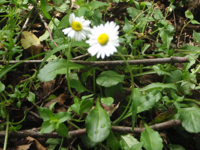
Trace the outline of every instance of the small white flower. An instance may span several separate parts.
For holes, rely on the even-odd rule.
[[[118,33],[119,26],[115,24],[112,20],[112,22],[108,22],[104,25],[102,24],[96,27],[95,25],[93,28],[92,30],[91,28],[91,34],[89,34],[89,40],[85,41],[90,45],[90,48],[88,50],[89,53],[93,56],[97,54],[97,58],[101,57],[103,60],[106,54],[107,58],[109,56],[115,52],[117,52],[117,51],[116,47],[119,46],[119,36],[118,38],[119,31]]]
[[[91,28],[89,26],[91,22],[87,20],[84,19],[82,15],[82,17],[75,17],[74,13],[73,13],[71,14],[70,14],[69,18],[69,22],[71,26],[72,27],[67,28],[62,30],[63,33],[64,31],[64,34],[68,34],[69,37],[71,37],[71,39],[75,39],[77,41],[85,40],[87,35],[90,33]]]

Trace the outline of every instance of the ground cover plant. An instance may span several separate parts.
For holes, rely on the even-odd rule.
[[[200,69],[199,62],[200,46],[199,20],[198,13],[199,1],[159,0],[140,1],[128,0],[89,1],[81,0],[70,1],[66,0],[14,0],[1,0],[0,5],[0,115],[0,149],[30,150],[34,149],[45,150],[76,150],[95,149],[118,150],[178,150],[200,150],[200,119],[199,99],[200,95],[199,74]]]

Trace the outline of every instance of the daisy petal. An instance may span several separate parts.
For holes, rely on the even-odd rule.
[[[118,31],[119,27],[116,23],[112,21],[113,22],[106,22],[106,24],[104,25],[102,24],[98,26],[94,26],[91,30],[90,34],[88,34],[89,40],[85,41],[90,45],[90,49],[89,47],[88,51],[93,57],[96,53],[98,58],[102,57],[100,58],[104,59],[106,55],[108,57],[116,52],[117,52],[116,46],[119,46],[119,39],[118,35],[119,33]],[[108,36],[103,36],[106,34]],[[99,40],[98,38],[101,36],[101,37]]]

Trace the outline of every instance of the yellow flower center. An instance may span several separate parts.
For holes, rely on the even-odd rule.
[[[109,40],[109,36],[107,34],[103,33],[104,34],[100,34],[97,40],[98,40],[98,41],[101,45],[105,45],[108,41]]]
[[[71,26],[74,30],[79,31],[82,29],[82,24],[79,22],[76,21],[72,22]]]

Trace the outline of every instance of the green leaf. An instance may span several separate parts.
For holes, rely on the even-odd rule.
[[[96,107],[92,110],[90,112],[87,116],[85,121],[87,134],[90,140],[94,142],[101,142],[103,141],[109,136],[111,127],[109,115],[107,113],[100,105],[98,100],[97,99]]]
[[[164,69],[162,67],[164,66],[160,65],[154,65],[153,68],[156,73],[160,76],[163,75],[167,75],[171,76],[171,74],[169,72],[161,70]]]
[[[164,18],[162,13],[160,9],[156,9],[154,12],[153,17],[157,20],[163,19]]]
[[[67,72],[67,68],[66,63],[67,65],[67,60],[65,59],[58,59],[60,60],[55,60],[51,61],[41,69],[38,75],[39,80],[43,82],[50,81],[54,79],[57,75],[58,74],[66,74]],[[77,64],[70,62],[69,61],[69,66],[70,70],[73,69],[77,69],[84,68],[84,66],[82,65]]]
[[[58,112],[54,117],[58,119],[60,124],[61,123],[62,123],[66,121],[71,117],[69,112]]]
[[[69,5],[65,4],[67,3],[62,3],[64,4],[60,4],[62,5],[58,7],[55,7],[56,10],[63,13],[69,8]]]
[[[171,72],[171,76],[166,78],[167,83],[175,83],[181,80],[182,80],[182,72],[180,70],[176,70]]]
[[[40,133],[49,133],[53,131],[54,129],[53,125],[51,124],[49,120],[45,121],[42,123],[42,124],[41,128]]]
[[[69,14],[67,15],[65,15],[61,20],[58,26],[58,29],[62,29],[70,26],[69,19]]]
[[[185,148],[180,145],[170,144],[168,146],[170,150],[185,150]]]
[[[81,137],[81,140],[85,147],[89,149],[95,147],[98,143],[99,142],[94,142],[89,139],[87,135],[83,135],[79,137]]]
[[[91,110],[91,109],[93,105],[93,99],[85,99],[87,100],[82,100],[80,108],[80,110],[82,113],[86,113]]]
[[[195,58],[189,55],[186,57],[188,57],[189,63],[184,63],[184,65],[183,70],[188,71],[192,65],[194,65],[196,61]]]
[[[186,95],[190,93],[191,93],[191,89],[194,89],[196,85],[195,83],[197,82],[196,77],[196,75],[195,74],[191,74],[188,70],[186,71],[181,75],[183,76],[183,80],[182,80],[179,88],[178,88],[180,92],[184,95]]]
[[[122,142],[123,147],[128,148],[126,149],[131,149],[131,147],[139,143],[139,141],[131,135],[129,134],[125,134],[127,135],[120,135],[120,142]]]
[[[164,48],[164,52],[166,52],[168,51],[172,40],[173,40],[174,27],[172,25],[168,25],[164,30],[164,28],[160,28],[159,33],[159,34],[161,38],[163,43],[162,47]],[[166,51],[165,50],[166,48]]]
[[[140,10],[140,4],[136,1],[134,1],[135,7]]]
[[[200,24],[199,22],[195,20],[191,20],[191,23],[194,24]]]
[[[145,129],[141,134],[140,141],[144,142],[144,143],[143,147],[147,149],[148,150],[162,150],[163,146],[162,141],[163,143],[163,141],[158,132],[153,130],[154,129],[151,129],[146,123],[145,125]]]
[[[193,14],[188,10],[186,11],[185,12],[185,16],[190,19],[193,20],[194,18]]]
[[[35,94],[29,91],[28,97],[27,98],[30,102],[35,103]]]
[[[105,98],[101,98],[101,101],[102,103],[107,105],[110,106],[113,104],[114,100],[112,97],[107,97]]]
[[[142,150],[143,142],[139,142],[141,143],[138,143],[132,146],[130,150]]]
[[[116,85],[121,82],[123,81],[124,77],[124,75],[120,75],[115,72],[110,70],[111,71],[105,71],[100,74],[97,78],[96,81],[98,85],[106,87],[110,87]]]
[[[61,143],[61,139],[55,138],[48,138],[48,140],[44,143],[48,144],[57,145]]]
[[[79,17],[83,16],[90,17],[93,15],[93,11],[92,11],[88,8],[84,6],[82,6],[79,8],[78,15]]]
[[[98,1],[92,1],[88,4],[91,6],[92,10],[93,10],[102,6],[109,6],[109,4],[107,3],[102,2]]]
[[[65,137],[69,137],[68,130],[68,129],[65,124],[61,123],[60,125],[59,123],[59,126],[56,130],[56,131],[60,136]]]
[[[37,107],[40,115],[44,121],[47,121],[51,119],[49,118],[53,116],[53,112],[50,110],[44,107]]]
[[[107,141],[107,145],[113,150],[118,150],[120,146],[119,143],[119,142],[116,138],[112,131],[111,131],[109,135],[106,140]]]
[[[180,114],[180,118],[182,123],[182,125],[185,129],[187,131],[191,133],[196,133],[200,132],[200,125],[199,121],[200,115],[200,109],[193,107],[189,108],[180,108],[178,112]]]
[[[82,85],[80,81],[73,79],[71,81],[70,79],[70,84],[73,89],[74,87],[76,91],[80,93],[87,91],[90,91]]]
[[[144,112],[142,111],[148,110],[152,108],[156,102],[156,97],[155,99],[156,95],[148,94],[149,95],[139,96],[137,111],[137,113]]]
[[[137,110],[139,103],[139,92],[138,88],[134,88],[132,92],[133,92],[132,97],[132,103],[131,107],[132,111],[132,131],[134,131],[134,129],[136,118]]]
[[[41,9],[43,13],[47,18],[47,19],[51,19],[51,17],[47,11],[46,10],[45,3],[46,5],[46,0],[41,0],[40,5],[41,3]]]
[[[0,80],[0,92],[4,91],[5,90],[5,86]]]
[[[78,98],[76,98],[74,99],[74,103],[75,104],[71,105],[71,107],[78,115],[80,112],[80,107],[81,103]]]
[[[130,32],[132,30],[132,26],[129,22],[127,18],[125,16],[125,24],[123,28],[123,31],[126,33]]]
[[[137,17],[138,17],[138,16],[141,12],[141,10],[139,10],[133,7],[129,7],[128,9],[127,7],[127,11],[129,15],[129,17],[130,15],[133,20]],[[138,18],[143,18],[144,15],[142,15]],[[136,22],[138,22],[137,20]]]
[[[140,88],[139,91],[145,91],[157,89],[164,90],[162,89],[168,88],[172,89],[177,90],[177,87],[173,84],[167,83],[169,84],[159,83],[153,83],[151,84],[150,84],[143,88]]]
[[[42,41],[46,40],[49,36],[49,32],[47,29],[43,35],[39,37],[39,40]],[[52,20],[51,20],[48,26],[51,31],[53,30],[54,26],[54,24]],[[55,21],[56,25],[58,25],[60,21],[56,18],[54,18],[54,23]]]
[[[123,90],[123,86],[121,81],[120,83],[119,83],[116,85],[106,88],[105,89],[105,96],[108,97],[113,97],[114,99],[114,97],[118,92]]]
[[[200,41],[200,33],[197,33],[194,29],[193,32],[193,39],[196,44],[196,40],[198,40],[199,43]]]

